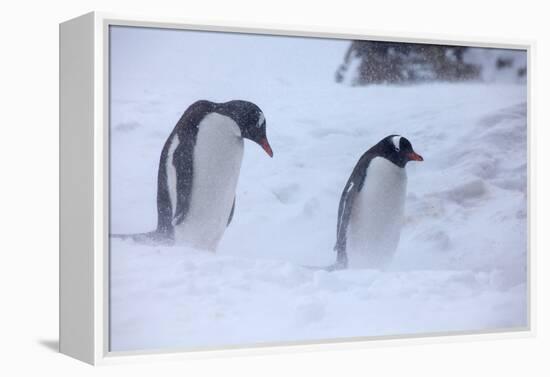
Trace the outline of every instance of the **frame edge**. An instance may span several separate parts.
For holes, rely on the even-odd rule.
[[[89,13],[61,24],[59,28],[59,151],[60,155],[59,168],[60,173],[59,222],[59,326],[60,352],[90,364],[94,364],[94,300],[93,229],[94,211],[93,173],[94,101],[94,40],[93,27],[94,13]]]

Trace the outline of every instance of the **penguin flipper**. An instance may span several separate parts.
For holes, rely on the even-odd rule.
[[[177,178],[176,183],[177,200],[176,205],[176,209],[173,215],[172,225],[179,225],[184,221],[190,206],[192,182],[193,178],[193,149],[194,147],[192,138],[180,138],[180,143],[173,153],[173,163],[176,169],[176,174]]]
[[[232,220],[234,214],[235,206],[236,197],[235,196],[233,203],[230,214],[228,219],[227,226],[229,226]]]
[[[347,230],[351,216],[353,205],[358,193],[360,190],[365,178],[366,173],[361,174],[352,174],[345,187],[342,194],[339,205],[337,227],[337,240],[334,249],[337,253],[337,261],[335,265],[339,268],[345,268],[347,264],[346,246],[347,240]]]

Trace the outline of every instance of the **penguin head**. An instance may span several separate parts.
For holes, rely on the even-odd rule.
[[[261,146],[270,157],[273,157],[273,152],[266,136],[266,119],[261,109],[253,103],[246,101],[236,100],[225,103],[225,105],[231,117],[235,120],[239,127],[241,132],[241,136],[254,142]]]
[[[423,161],[423,157],[415,152],[409,140],[399,135],[389,135],[378,143],[378,154],[392,162],[403,169],[409,161]]]

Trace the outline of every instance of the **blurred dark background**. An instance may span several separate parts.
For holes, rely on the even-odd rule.
[[[512,50],[442,45],[371,41],[353,41],[336,73],[336,81],[354,86],[362,86],[372,84],[400,84],[439,81],[450,82],[480,80],[489,82],[502,81],[524,81],[526,74],[526,52],[521,50]]]

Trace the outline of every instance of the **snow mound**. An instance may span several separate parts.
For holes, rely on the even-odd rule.
[[[486,330],[515,326],[525,318],[525,287],[521,284],[507,289],[504,276],[495,272],[442,270],[378,272],[373,270],[336,272],[316,271],[285,262],[216,255],[189,249],[154,248],[123,243],[117,240],[112,242],[117,251],[112,260],[114,266],[124,265],[124,271],[113,275],[111,297],[111,325],[113,330],[111,344],[112,350],[130,350],[185,347],[196,348],[229,345],[246,345],[268,342],[307,341],[346,337],[424,333],[445,331]]]

